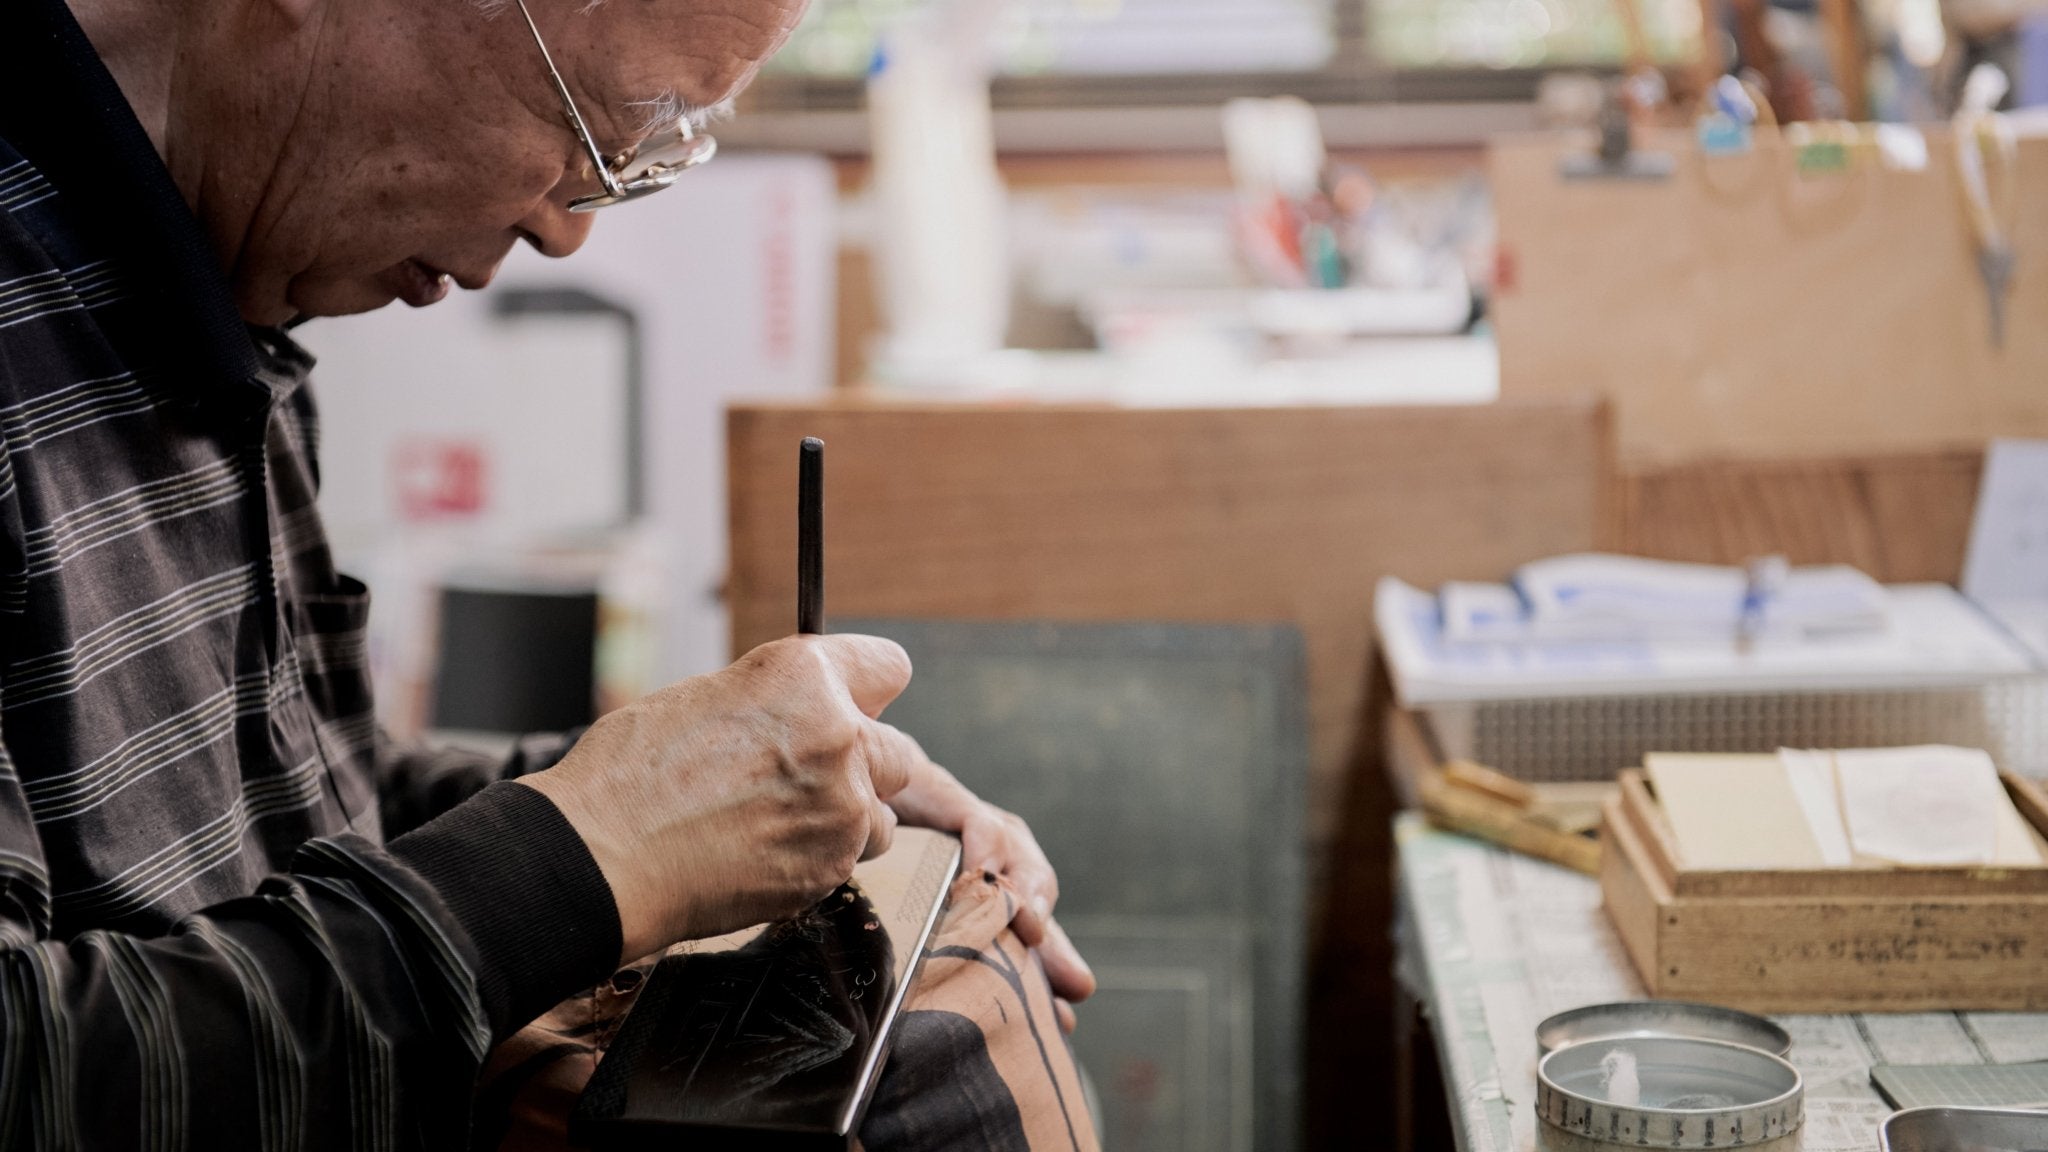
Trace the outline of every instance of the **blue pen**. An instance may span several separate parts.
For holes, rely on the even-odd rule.
[[[1788,572],[1788,563],[1782,555],[1749,559],[1745,564],[1746,583],[1737,626],[1737,643],[1745,651],[1762,630],[1764,614],[1770,599],[1780,591]]]

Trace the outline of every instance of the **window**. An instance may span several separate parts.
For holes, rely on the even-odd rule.
[[[997,68],[1009,75],[1139,76],[1144,75],[1315,71],[1330,63],[1336,48],[1330,0],[1016,0],[1004,9],[995,39]],[[875,53],[879,34],[892,22],[925,5],[929,0],[815,0],[789,45],[770,66],[770,71],[852,79],[866,74]]]
[[[1364,0],[1370,10],[1372,54],[1386,65],[1409,68],[1445,67],[1526,68],[1615,64],[1627,58],[1626,34],[1617,3],[1636,4],[1653,57],[1668,62],[1695,54],[1701,19],[1698,0]]]
[[[1293,93],[1328,102],[1528,98],[1542,70],[1557,67],[1613,67],[1629,55],[1620,3],[1634,4],[1653,55],[1666,64],[1691,59],[1698,49],[1701,0],[1008,0],[995,35],[997,105],[1210,104],[1228,95]],[[784,110],[856,106],[884,29],[928,4],[975,0],[815,0],[788,47],[771,62],[755,96],[756,106]]]

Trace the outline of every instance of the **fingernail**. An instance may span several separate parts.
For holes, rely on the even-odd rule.
[[[1031,899],[1031,907],[1041,920],[1051,920],[1051,904],[1045,896],[1040,895]]]

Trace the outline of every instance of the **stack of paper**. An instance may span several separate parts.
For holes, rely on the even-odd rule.
[[[1776,755],[1652,754],[1644,764],[1687,868],[1706,870],[1796,869],[1905,866],[2039,866],[2048,861],[2048,848],[2025,821],[2004,789],[1991,758],[1982,750],[1940,746],[1834,751],[1782,751]]]
[[[1857,569],[1840,565],[1774,570],[1770,579],[1758,579],[1744,569],[1600,554],[1578,554],[1538,561],[1515,571],[1511,585],[1451,584],[1442,593],[1446,637],[1463,643],[1532,640],[1675,640],[1728,637],[1738,633],[1751,637],[1789,637],[1883,631],[1889,623],[1884,587]]]
[[[1889,690],[1973,687],[2032,673],[2035,662],[2018,641],[1950,586],[1900,585],[1881,589],[1888,627],[1876,630],[1711,631],[1682,636],[1536,635],[1516,591],[1504,585],[1450,585],[1441,597],[1387,577],[1378,585],[1374,619],[1402,704],[1413,706],[1462,701],[1727,692]]]

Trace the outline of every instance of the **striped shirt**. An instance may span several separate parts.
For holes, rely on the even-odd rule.
[[[217,259],[118,90],[60,0],[14,0],[0,15],[0,1145],[9,1148],[383,1148],[459,1146],[466,1138],[470,1087],[487,1049],[554,1002],[605,975],[617,958],[620,931],[608,887],[570,826],[544,798],[479,764],[387,749],[374,726],[364,650],[367,590],[334,570],[317,513],[316,414],[306,381],[311,359],[283,334],[242,325]],[[447,812],[386,844],[385,824],[418,824],[442,808]]]

